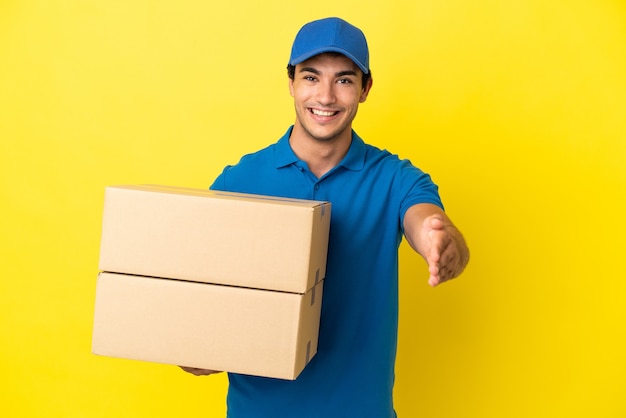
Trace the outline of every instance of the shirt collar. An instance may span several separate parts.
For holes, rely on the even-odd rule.
[[[281,168],[295,163],[299,161],[299,159],[293,151],[289,143],[289,139],[293,128],[293,126],[290,126],[286,133],[280,138],[276,146],[275,151],[275,156],[276,168]]]
[[[343,159],[338,165],[343,167],[349,170],[356,171],[361,170],[364,166],[365,162],[366,150],[366,146],[363,140],[352,130],[352,139],[350,147],[346,155]]]
[[[346,155],[338,165],[350,170],[356,171],[362,169],[365,161],[366,147],[364,141],[352,130],[352,139],[350,147]],[[281,168],[295,163],[300,161],[290,146],[289,141],[293,126],[290,126],[286,133],[280,138],[275,149],[275,158],[276,168]]]

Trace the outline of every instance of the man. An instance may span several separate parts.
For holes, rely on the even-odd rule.
[[[427,261],[430,285],[434,286],[458,276],[467,264],[469,253],[463,237],[443,211],[437,189],[428,175],[396,156],[364,143],[352,128],[359,104],[365,102],[372,86],[367,41],[359,29],[338,18],[328,18],[308,23],[298,33],[294,42],[288,67],[290,92],[294,99],[296,121],[278,142],[260,151],[243,157],[237,165],[226,167],[211,189],[328,201],[332,203],[331,229],[317,354],[295,381],[229,374],[228,418],[266,417],[375,418],[395,417],[392,395],[397,339],[398,311],[398,249],[403,233],[412,247]],[[184,368],[189,372],[199,375],[214,373],[207,370]]]

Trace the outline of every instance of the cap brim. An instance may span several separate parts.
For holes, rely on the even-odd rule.
[[[365,74],[369,74],[369,69],[358,60],[351,54],[345,50],[341,48],[329,46],[329,47],[320,48],[309,51],[306,53],[294,58],[290,60],[289,64],[294,66],[323,53],[330,52],[336,52],[341,54],[347,57],[353,61],[361,70]]]

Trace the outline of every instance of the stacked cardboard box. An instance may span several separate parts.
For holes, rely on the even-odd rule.
[[[316,353],[330,222],[330,203],[323,202],[162,186],[118,186],[106,188],[95,311],[92,348],[95,354],[294,380]]]

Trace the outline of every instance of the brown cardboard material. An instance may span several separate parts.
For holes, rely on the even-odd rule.
[[[103,272],[98,275],[92,346],[93,353],[101,355],[285,379],[295,379],[316,353],[323,284],[323,280],[305,294],[298,294],[121,274]]]
[[[99,269],[105,271],[283,291],[303,294],[325,277],[326,260],[330,222],[330,203],[323,202],[163,186],[116,186],[106,188]]]

